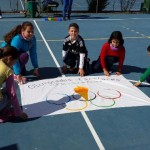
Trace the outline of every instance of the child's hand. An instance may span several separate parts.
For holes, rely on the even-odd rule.
[[[116,75],[121,75],[121,72],[117,71],[119,72],[116,72]]]
[[[106,70],[104,70],[104,75],[109,76],[110,76],[109,72]]]
[[[137,82],[133,85],[137,87],[141,85],[141,82]]]
[[[79,68],[78,73],[82,78],[85,74],[84,70],[80,68]]]
[[[34,75],[38,77],[40,76],[38,69],[34,69],[33,74]]]
[[[67,66],[63,66],[62,69],[62,73],[65,74],[67,73]]]
[[[25,84],[26,82],[26,78],[21,75],[14,75],[14,81],[15,79],[18,83],[19,84]]]

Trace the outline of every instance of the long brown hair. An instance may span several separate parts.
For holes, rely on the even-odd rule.
[[[25,22],[24,21],[22,25],[18,25],[15,27],[9,32],[4,35],[4,40],[9,46],[11,43],[12,38],[18,34],[21,34],[21,31],[25,31],[28,26],[31,26],[34,30],[34,27],[32,23],[28,21]]]
[[[19,55],[19,52],[15,47],[11,46],[7,46],[3,48],[0,48],[0,59],[8,56],[12,56],[12,59],[16,60],[14,59],[18,59]]]

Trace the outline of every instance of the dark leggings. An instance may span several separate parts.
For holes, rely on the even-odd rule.
[[[107,70],[110,71],[113,65],[113,64],[118,62],[118,57],[108,56],[105,58],[106,66]],[[103,71],[102,66],[100,60],[100,58],[96,59],[98,60],[92,62],[92,71],[96,73],[97,72],[102,72]]]
[[[80,57],[77,55],[70,53],[68,53],[63,61],[64,63],[72,68],[73,68],[77,66],[77,68],[78,68],[80,61]],[[84,67],[83,68],[85,72],[87,67],[87,63],[86,59],[88,58],[85,58],[84,63]]]
[[[24,75],[26,70],[26,67],[25,66],[29,59],[29,57],[28,53],[24,52],[26,53],[21,53],[19,57],[19,61],[21,70],[21,74]],[[15,73],[15,72],[14,71],[14,73]]]

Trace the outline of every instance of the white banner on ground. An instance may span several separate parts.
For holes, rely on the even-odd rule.
[[[115,108],[123,107],[144,106],[150,106],[150,98],[147,96],[125,78],[121,74],[120,76],[112,75],[109,77],[105,76],[101,76],[71,77],[60,77],[52,79],[48,79],[31,82],[20,86],[21,94],[21,98],[23,109],[29,116],[30,118],[34,117],[38,117],[48,115],[52,115],[68,113],[82,111],[86,111],[102,109]]]

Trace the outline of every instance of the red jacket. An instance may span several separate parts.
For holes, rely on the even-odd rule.
[[[122,68],[125,56],[125,49],[123,45],[119,46],[119,49],[117,50],[112,50],[110,46],[110,43],[106,42],[103,46],[100,53],[100,59],[102,67],[102,68],[106,68],[106,64],[105,60],[106,56],[113,56],[118,57],[119,63],[118,69],[121,70],[122,70]]]

